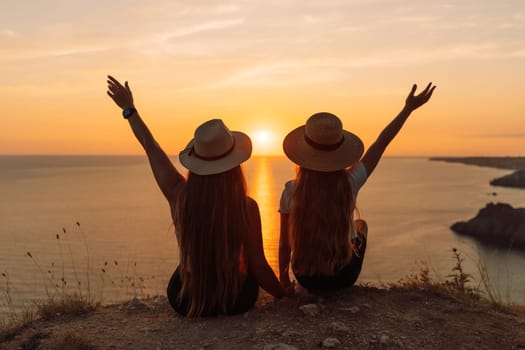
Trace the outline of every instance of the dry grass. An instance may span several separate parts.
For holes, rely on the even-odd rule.
[[[405,278],[400,280],[396,283],[387,284],[387,288],[395,290],[411,290],[424,291],[440,295],[453,297],[469,303],[478,302],[483,299],[482,291],[477,287],[472,286],[473,279],[471,275],[465,272],[463,265],[464,258],[461,257],[461,253],[455,248],[452,248],[452,254],[455,264],[452,269],[452,273],[448,275],[446,280],[436,280],[431,276],[429,267],[425,264],[422,265],[418,274],[414,275],[410,275]]]
[[[0,300],[8,307],[7,317],[0,319],[0,341],[13,337],[25,327],[37,318],[46,319],[51,319],[66,315],[81,315],[92,311],[101,304],[104,293],[104,284],[109,283],[120,290],[123,295],[131,295],[135,297],[145,297],[145,279],[136,274],[137,263],[128,262],[122,271],[119,262],[115,259],[112,265],[105,261],[103,267],[94,271],[90,261],[88,242],[79,222],[75,222],[76,229],[71,234],[63,227],[61,233],[55,235],[58,249],[59,263],[51,262],[51,266],[45,267],[30,250],[26,252],[26,256],[30,259],[39,272],[45,294],[44,299],[36,302],[32,306],[20,311],[15,308],[12,297],[16,291],[12,287],[12,283],[8,271],[3,271],[0,275],[3,286],[0,290]],[[71,239],[82,240],[85,259],[79,266],[79,261],[81,254],[74,254],[71,248]],[[96,282],[96,276],[92,273],[97,271],[100,276],[99,291],[99,298],[95,296],[92,280]],[[72,274],[66,275],[66,267],[69,263]]]
[[[20,313],[12,313],[8,319],[0,322],[0,342],[8,341],[14,338],[36,319],[39,318],[45,320],[53,319],[65,315],[71,315],[76,316],[88,313],[96,309],[99,304],[94,304],[76,295],[66,295],[60,299],[50,299],[35,303],[34,308],[26,308]],[[63,347],[63,349],[77,349],[76,347]],[[80,347],[79,349],[84,349],[84,347]]]
[[[525,305],[511,303],[508,290],[506,297],[503,297],[489,277],[489,275],[486,265],[483,261],[478,261],[477,264],[479,275],[479,283],[475,286],[473,276],[465,271],[463,265],[464,259],[458,249],[452,248],[452,257],[455,263],[452,269],[452,273],[448,275],[445,280],[436,280],[431,277],[430,270],[426,264],[422,264],[419,273],[415,275],[410,275],[396,283],[386,285],[387,289],[400,290],[412,290],[423,291],[445,296],[452,297],[471,304],[484,303],[489,303],[494,307],[503,311],[512,311],[525,312]],[[510,281],[507,281],[507,285],[510,285]]]
[[[37,302],[36,305],[37,315],[43,319],[50,319],[62,316],[63,315],[79,315],[87,313],[94,310],[98,304],[95,304],[86,299],[82,298],[77,295],[66,295],[57,300],[53,299],[50,299],[44,302]]]
[[[5,321],[1,323],[0,324],[0,343],[1,343],[9,341],[15,337],[22,332],[22,331],[30,321],[26,323],[18,322],[19,321],[8,320],[10,321]]]
[[[491,293],[492,287],[486,271],[480,268],[481,285],[489,292],[482,292],[478,286],[473,286],[473,277],[463,269],[464,260],[458,250],[453,247],[452,254],[454,264],[449,275],[443,280],[434,279],[427,264],[423,264],[417,275],[411,275],[394,283],[383,286],[390,290],[403,291],[422,291],[443,296],[452,297],[468,303],[491,302],[495,307],[505,310],[525,311],[525,305],[513,305],[503,302]],[[47,299],[35,304],[33,309],[27,309],[18,314],[11,312],[11,316],[6,320],[0,322],[0,342],[11,339],[21,332],[29,324],[37,318],[46,319],[52,319],[66,315],[81,315],[93,311],[101,303],[92,301],[89,293],[78,293],[68,294],[65,288],[60,288],[62,292],[53,297],[49,295]],[[72,334],[57,342],[54,348],[61,349],[75,348],[66,345],[78,341],[78,349],[91,349],[90,345],[82,343],[82,338],[75,338]],[[129,284],[137,290],[141,290],[143,279],[137,278],[133,272],[132,276],[125,276],[120,280],[123,285]],[[8,275],[6,271],[2,276],[6,279],[4,291],[7,300],[10,301],[10,287]],[[109,265],[106,261],[102,269],[102,276],[106,275]],[[28,252],[28,255],[38,267],[38,263]],[[118,262],[114,261],[115,268],[118,269]]]

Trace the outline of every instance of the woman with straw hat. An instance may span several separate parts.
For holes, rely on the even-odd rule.
[[[246,195],[246,184],[240,164],[250,158],[252,147],[249,137],[243,133],[229,130],[220,119],[209,120],[196,129],[194,137],[179,155],[180,163],[189,170],[187,180],[177,171],[166,154],[159,146],[136,110],[131,91],[127,82],[123,85],[115,78],[108,76],[108,94],[123,111],[123,115],[128,121],[134,134],[145,150],[156,181],[169,204],[180,249],[180,263],[168,284],[167,293],[171,305],[178,313],[189,316],[207,316],[221,314],[235,314],[245,312],[255,304],[260,286],[276,297],[282,297],[285,293],[273,271],[268,264],[263,251],[260,216],[257,203]]]
[[[280,282],[286,290],[294,291],[288,272],[290,264],[298,282],[308,290],[327,290],[353,286],[359,275],[366,250],[367,226],[364,220],[354,220],[354,214],[358,192],[375,168],[387,146],[397,134],[411,113],[429,100],[435,88],[430,82],[420,94],[414,95],[417,88],[414,84],[402,110],[383,131],[362,157],[364,150],[363,143],[357,135],[343,129],[342,123],[338,117],[329,113],[318,113],[311,116],[304,125],[290,132],[284,139],[283,146],[286,156],[298,166],[297,178],[286,183],[280,202],[281,223],[279,251],[279,262]]]

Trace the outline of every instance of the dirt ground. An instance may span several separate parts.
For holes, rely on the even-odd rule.
[[[49,321],[37,320],[14,335],[0,343],[0,349],[256,349],[387,349],[525,349],[525,309],[502,310],[485,302],[470,302],[426,291],[410,290],[388,290],[365,286],[358,286],[351,289],[321,296],[313,295],[301,289],[295,298],[275,301],[265,293],[261,293],[256,307],[246,314],[235,316],[224,316],[213,318],[189,319],[177,315],[170,307],[165,297],[158,297],[144,301],[134,300],[125,304],[100,307],[88,314],[76,316],[61,316]]]

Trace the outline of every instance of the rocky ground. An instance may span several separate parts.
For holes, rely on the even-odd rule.
[[[274,301],[266,293],[261,293],[256,307],[248,313],[236,316],[199,319],[187,319],[175,314],[163,296],[145,301],[135,300],[125,304],[100,307],[85,315],[69,316],[58,316],[51,320],[38,320],[3,339],[0,349],[268,349],[492,349],[525,349],[525,310],[516,308],[504,310],[485,302],[474,302],[431,291],[414,289],[389,290],[362,286],[322,296],[313,295],[301,289],[295,298]]]

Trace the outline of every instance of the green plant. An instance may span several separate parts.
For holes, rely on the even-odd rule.
[[[454,247],[452,251],[455,264],[452,269],[452,273],[448,275],[446,280],[436,280],[432,278],[429,267],[426,262],[422,262],[418,274],[414,275],[409,275],[395,283],[388,285],[389,289],[422,290],[449,296],[459,297],[470,300],[479,300],[480,296],[479,288],[471,286],[472,278],[470,274],[466,273],[463,267],[464,258],[462,258],[461,253]]]
[[[465,259],[461,257],[461,253],[455,248],[452,248],[452,252],[455,263],[454,267],[452,269],[452,273],[446,276],[450,278],[444,282],[450,288],[460,293],[464,293],[472,291],[472,287],[469,286],[469,284],[472,280],[472,275],[466,273],[463,267],[463,263]]]

